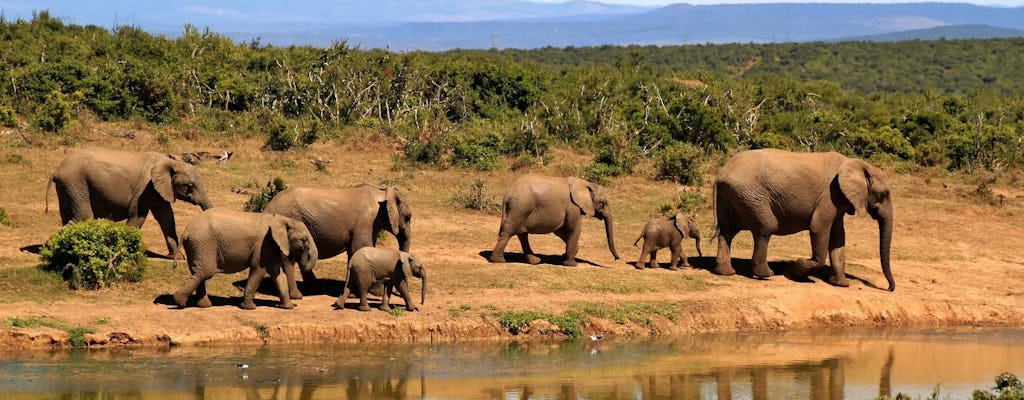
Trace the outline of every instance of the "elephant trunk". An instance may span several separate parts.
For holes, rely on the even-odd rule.
[[[883,273],[889,284],[888,291],[894,291],[895,287],[895,283],[892,276],[890,260],[891,256],[891,247],[893,228],[892,208],[891,203],[886,203],[879,212],[878,225],[879,223],[879,250],[881,266]]]
[[[402,251],[408,252],[410,248],[411,244],[411,227],[407,227],[402,229],[396,234],[396,238],[398,242],[399,248]]]
[[[614,242],[613,231],[613,220],[610,214],[604,217],[606,236],[606,241],[607,239],[609,249],[613,256],[616,261],[620,258],[616,250]]]
[[[427,281],[425,269],[420,276],[422,284],[421,291],[421,304],[422,306],[425,302],[425,297],[427,290]]]
[[[198,204],[201,208],[204,211],[214,207],[213,206],[212,202],[209,198],[204,192],[199,199]]]
[[[699,257],[703,257],[700,244],[701,239],[699,236],[695,236],[694,239],[697,252]]]

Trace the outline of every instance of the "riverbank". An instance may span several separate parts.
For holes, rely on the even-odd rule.
[[[897,291],[887,293],[878,262],[877,224],[865,216],[846,217],[849,288],[832,287],[818,277],[798,281],[785,276],[791,261],[809,255],[807,234],[773,238],[768,255],[777,276],[762,281],[749,277],[750,236],[743,232],[735,241],[737,276],[723,277],[710,274],[716,243],[706,238],[713,233],[711,210],[703,206],[695,212],[704,237],[704,257],[697,257],[691,241],[683,249],[697,268],[680,271],[634,269],[639,249],[630,245],[644,223],[680,197],[710,197],[710,184],[694,189],[635,176],[616,178],[607,186],[616,219],[616,245],[623,259],[615,261],[609,254],[600,221],[587,220],[581,241],[578,267],[487,263],[485,256],[493,246],[500,213],[464,209],[455,198],[468,192],[478,178],[483,184],[483,198],[495,203],[513,178],[529,171],[559,175],[576,173],[586,156],[559,152],[551,164],[510,171],[423,170],[393,166],[394,149],[386,143],[319,143],[306,150],[279,153],[260,151],[260,141],[188,141],[173,132],[159,136],[142,131],[131,138],[101,134],[89,138],[94,144],[115,148],[183,152],[187,151],[234,152],[227,162],[206,161],[199,165],[215,205],[239,209],[253,191],[277,175],[289,183],[314,183],[343,186],[364,182],[394,185],[404,192],[413,206],[413,251],[426,260],[431,287],[421,312],[335,310],[330,306],[341,291],[343,256],[321,261],[316,268],[327,293],[305,296],[294,310],[276,309],[269,287],[258,296],[258,309],[249,312],[236,307],[244,274],[216,276],[209,284],[215,307],[174,309],[168,297],[188,276],[186,265],[151,257],[143,282],[89,292],[71,292],[57,279],[37,270],[39,259],[33,250],[61,226],[54,201],[49,214],[43,213],[46,178],[64,152],[57,142],[40,140],[28,147],[14,134],[3,135],[0,202],[15,226],[0,228],[0,326],[0,346],[10,348],[69,346],[72,340],[91,346],[183,346],[249,343],[418,342],[521,338],[557,338],[576,333],[605,336],[643,336],[693,332],[778,330],[843,326],[1019,326],[1024,320],[1019,303],[1024,286],[1024,193],[1015,181],[1004,179],[980,188],[974,179],[931,170],[889,174],[896,212],[892,262]],[[530,237],[537,253],[557,256],[565,246],[551,235]],[[150,251],[164,253],[158,226],[151,218],[142,229]],[[180,202],[174,204],[179,234],[199,208]],[[520,250],[516,239],[510,242],[508,260],[514,261]],[[311,160],[331,160],[320,172]],[[382,245],[395,247],[394,237],[387,237]]]

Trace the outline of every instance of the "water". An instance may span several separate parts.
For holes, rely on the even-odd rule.
[[[993,378],[1002,371],[1024,374],[1024,331],[992,330],[955,330],[917,331],[855,330],[839,332],[811,332],[701,335],[634,341],[605,340],[552,343],[477,343],[418,345],[315,345],[259,347],[214,347],[155,349],[123,349],[40,352],[0,351],[0,399],[87,398],[142,399],[313,399],[532,399],[804,399],[871,399],[881,394],[904,393],[927,396],[939,385],[941,397],[967,398],[972,390],[993,387]]]

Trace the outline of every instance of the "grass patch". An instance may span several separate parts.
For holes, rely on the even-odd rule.
[[[6,211],[3,207],[0,207],[0,225],[8,227],[12,227],[14,226],[13,222],[8,215]]]
[[[619,324],[624,324],[628,322],[636,323],[648,326],[653,324],[655,318],[662,318],[675,322],[680,314],[680,309],[677,304],[665,303],[655,303],[631,302],[616,306],[596,303],[586,303],[576,306],[583,314],[594,317],[600,318],[609,319]]]
[[[105,317],[97,317],[92,320],[93,324],[100,325],[106,325],[110,323],[110,322],[109,318]]]
[[[388,309],[387,313],[395,317],[401,317],[404,313],[404,308],[402,307],[390,307],[392,308]]]
[[[461,306],[450,308],[448,311],[449,316],[455,318],[460,317],[472,309],[471,305],[465,304],[459,305]]]
[[[495,314],[500,324],[513,335],[517,335],[534,320],[547,320],[551,318],[551,314],[534,311],[526,311],[507,310],[500,311]]]
[[[244,320],[242,325],[248,326],[254,329],[259,337],[263,339],[268,339],[271,335],[269,329],[265,324],[254,321],[248,320]]]
[[[567,310],[560,313],[554,313],[532,310],[492,310],[492,314],[509,333],[517,335],[523,332],[533,321],[544,320],[559,327],[564,334],[575,339],[584,335],[584,326],[590,318],[610,319],[620,324],[635,323],[647,326],[653,326],[655,321],[660,318],[675,322],[680,314],[680,310],[677,304],[655,304],[639,302],[632,302],[619,305],[611,305],[595,303],[586,303],[578,304]]]
[[[10,317],[5,320],[6,324],[13,327],[20,328],[48,327],[54,329],[65,331],[69,336],[69,343],[74,347],[84,347],[88,344],[85,339],[85,335],[95,333],[95,329],[83,326],[74,326],[68,325],[65,321],[58,319],[51,319],[43,317]]]
[[[22,267],[18,268],[0,269],[0,303],[9,303],[22,301],[49,302],[64,299],[71,296],[71,292],[67,291],[67,286],[58,274],[45,271],[36,267]]]

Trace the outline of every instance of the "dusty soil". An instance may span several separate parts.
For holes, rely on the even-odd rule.
[[[675,309],[672,318],[653,316],[646,322],[591,318],[584,325],[587,335],[643,335],[742,330],[776,330],[853,325],[912,326],[960,325],[1017,326],[1024,322],[1024,310],[1019,305],[1024,283],[1024,197],[1019,184],[998,181],[985,196],[976,195],[977,182],[934,170],[901,175],[890,171],[896,215],[892,265],[898,289],[890,294],[878,266],[877,226],[869,217],[847,217],[849,288],[832,287],[815,275],[803,281],[780,275],[764,281],[749,277],[750,238],[746,233],[737,237],[734,254],[739,275],[724,278],[710,273],[716,246],[710,239],[703,242],[704,257],[697,257],[691,240],[683,249],[697,268],[680,271],[634,269],[639,249],[631,245],[644,223],[682,193],[695,190],[710,198],[710,185],[693,189],[637,176],[617,178],[608,185],[616,218],[616,245],[623,260],[614,260],[607,249],[600,221],[588,220],[581,242],[580,267],[570,268],[549,264],[488,264],[484,256],[493,247],[500,214],[463,209],[453,198],[481,178],[489,201],[497,201],[512,178],[529,171],[557,174],[581,170],[588,157],[560,151],[552,164],[511,171],[423,170],[393,166],[394,146],[368,137],[319,143],[306,150],[277,153],[260,151],[260,140],[187,140],[185,134],[171,130],[159,134],[138,126],[87,124],[74,146],[91,144],[123,149],[148,149],[166,152],[231,150],[235,154],[228,163],[204,162],[200,167],[215,205],[239,209],[249,196],[233,192],[281,175],[288,183],[312,182],[340,186],[363,182],[395,184],[409,196],[414,209],[413,251],[427,261],[430,291],[422,311],[394,315],[380,311],[360,312],[352,307],[335,311],[331,306],[340,290],[344,255],[318,263],[327,294],[307,295],[294,310],[277,309],[270,290],[262,290],[256,311],[236,308],[241,292],[236,283],[245,275],[219,276],[210,281],[215,307],[175,309],[166,300],[188,275],[187,267],[151,257],[145,281],[86,293],[67,290],[57,279],[36,271],[40,259],[33,249],[61,226],[53,198],[50,213],[43,213],[46,178],[63,154],[62,141],[11,130],[0,132],[0,202],[15,225],[0,228],[0,319],[37,317],[96,330],[85,339],[94,346],[151,346],[250,343],[294,343],[388,341],[407,342],[452,341],[512,337],[495,315],[500,310],[533,310],[555,313],[585,305],[615,309],[640,304]],[[64,330],[42,327],[19,328],[0,322],[0,347],[67,346],[69,336]],[[807,234],[773,238],[768,257],[777,273],[784,274],[793,260],[809,255]],[[553,261],[565,248],[554,236],[532,238],[535,250]],[[518,335],[525,338],[558,337],[557,326],[538,320]],[[142,229],[150,251],[165,253],[157,225],[151,218]],[[181,202],[174,204],[179,234],[199,209]],[[701,208],[696,215],[706,238],[713,233],[711,209]],[[324,172],[316,171],[310,160],[332,160]],[[518,241],[511,241],[509,260],[517,260]],[[393,237],[382,245],[395,246]]]

